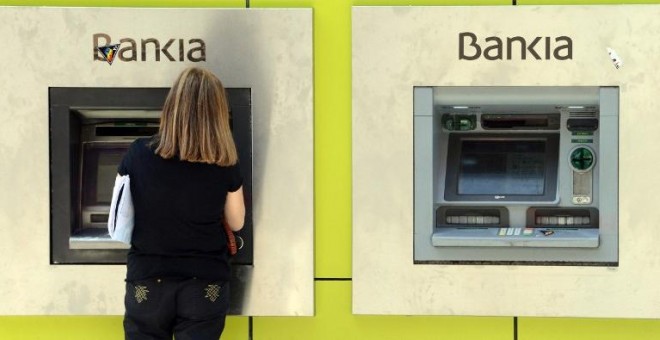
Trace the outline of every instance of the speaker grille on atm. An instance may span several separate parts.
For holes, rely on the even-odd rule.
[[[594,118],[596,117],[596,113],[595,109],[583,109],[585,110],[577,111],[570,111],[569,117],[572,118]]]

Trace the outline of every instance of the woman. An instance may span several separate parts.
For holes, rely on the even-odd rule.
[[[126,339],[209,339],[217,340],[221,335],[229,305],[229,290],[230,270],[227,241],[223,221],[235,232],[242,228],[245,215],[242,184],[237,154],[229,124],[228,104],[221,81],[209,71],[198,68],[188,68],[181,73],[171,89],[163,107],[158,135],[148,138],[140,138],[133,143],[118,168],[119,175],[130,174],[132,195],[135,212],[135,223],[127,264],[124,328]]]

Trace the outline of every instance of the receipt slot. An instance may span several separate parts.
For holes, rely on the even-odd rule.
[[[618,87],[416,87],[414,91],[414,138],[415,200],[414,205],[415,263],[463,263],[585,265],[613,266],[618,264],[618,173]]]
[[[157,133],[161,109],[168,92],[169,88],[53,88],[49,89],[51,238],[51,264],[125,263],[128,245],[110,239],[107,230],[107,225],[111,196],[118,165],[132,142],[137,138],[151,136]],[[234,264],[251,265],[253,256],[252,227],[252,152],[251,104],[250,89],[230,88],[227,92],[230,108],[231,125],[241,162],[246,203],[246,225],[237,235],[237,242],[240,250],[233,260]]]

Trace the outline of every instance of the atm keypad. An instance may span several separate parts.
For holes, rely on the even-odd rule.
[[[529,236],[533,235],[533,230],[535,229],[529,228],[516,228],[513,227],[509,228],[500,228],[498,232],[498,236]]]

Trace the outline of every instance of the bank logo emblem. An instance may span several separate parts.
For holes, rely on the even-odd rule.
[[[148,38],[132,38],[126,37],[113,39],[109,34],[103,33],[94,33],[92,37],[93,39],[93,61],[104,61],[112,64],[117,58],[123,62],[162,62],[183,62],[187,61],[192,62],[206,62],[206,45],[204,39],[194,38],[190,39],[176,38],[157,39],[152,37]],[[113,45],[112,41],[119,41]]]
[[[100,52],[106,62],[107,61],[111,66],[113,62],[114,61],[120,46],[120,44],[114,44],[112,45],[100,46],[96,49]]]

